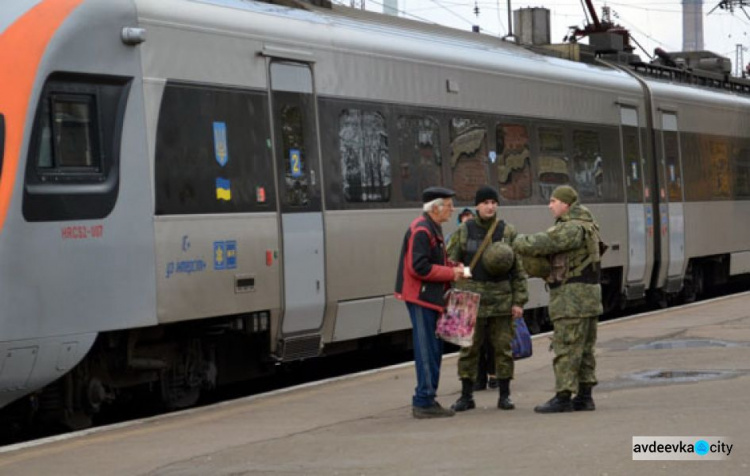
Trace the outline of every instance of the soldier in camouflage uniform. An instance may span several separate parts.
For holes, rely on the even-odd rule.
[[[571,186],[558,186],[552,193],[549,208],[556,219],[555,225],[546,231],[530,235],[518,235],[513,246],[515,251],[523,256],[549,256],[551,263],[551,273],[547,280],[550,292],[549,312],[554,328],[553,337],[555,385],[556,395],[546,403],[535,408],[537,413],[552,413],[596,409],[591,394],[592,387],[596,385],[594,348],[596,342],[598,317],[603,311],[601,297],[600,274],[600,241],[598,224],[590,211],[579,203],[577,193]],[[571,400],[572,393],[578,394]]]
[[[474,383],[477,379],[477,371],[478,361],[484,340],[489,339],[495,350],[495,369],[499,385],[498,408],[508,410],[516,408],[511,400],[509,383],[513,376],[514,364],[511,351],[511,343],[514,333],[514,319],[523,318],[523,306],[528,300],[526,275],[519,261],[513,258],[502,275],[494,275],[487,271],[480,258],[472,271],[472,279],[462,282],[460,288],[482,294],[472,346],[461,349],[458,364],[458,374],[462,384],[461,396],[452,407],[456,411],[463,411],[475,408],[473,397]],[[498,219],[496,214],[499,198],[497,191],[486,185],[477,191],[475,201],[477,212],[475,219],[463,223],[458,230],[458,245],[453,248],[450,257],[453,261],[461,262],[468,266],[477,252],[494,222]],[[500,220],[493,233],[491,242],[504,242],[511,246],[517,234],[515,227]]]

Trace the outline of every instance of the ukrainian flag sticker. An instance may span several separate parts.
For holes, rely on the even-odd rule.
[[[216,196],[217,200],[231,201],[231,189],[230,180],[216,177]]]

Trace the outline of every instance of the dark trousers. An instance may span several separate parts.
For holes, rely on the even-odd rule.
[[[443,341],[436,337],[436,325],[439,315],[437,311],[411,303],[406,303],[409,313],[413,330],[413,341],[415,365],[417,380],[417,384],[412,402],[413,406],[420,407],[429,407],[433,405],[438,387],[443,350]]]
[[[491,342],[486,338],[480,351],[480,352],[477,370],[478,373],[477,378],[477,383],[486,384],[488,379],[488,374],[495,376],[495,366],[494,349]]]

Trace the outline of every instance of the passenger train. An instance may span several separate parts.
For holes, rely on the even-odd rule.
[[[338,6],[285,2],[289,6],[245,0],[4,0],[0,20],[0,405],[17,417],[54,419],[74,428],[86,427],[102,406],[145,388],[173,409],[194,403],[202,390],[261,375],[279,364],[372,346],[408,345],[410,325],[405,306],[392,297],[403,232],[421,209],[421,189],[435,184],[456,189],[458,206],[471,206],[476,188],[491,183],[501,191],[501,216],[525,233],[546,229],[553,222],[545,205],[554,186],[570,182],[599,219],[609,249],[602,266],[608,308],[644,300],[694,299],[704,287],[750,271],[750,96],[742,81],[719,77],[711,87],[678,80],[678,74],[653,74],[603,59],[590,64],[561,59],[491,37]],[[540,280],[532,280],[527,319],[542,317],[547,295]]]

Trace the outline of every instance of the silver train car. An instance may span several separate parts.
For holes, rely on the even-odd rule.
[[[501,214],[522,232],[539,231],[552,223],[546,205],[552,188],[570,182],[601,221],[604,239],[611,247],[603,262],[607,305],[611,308],[653,297],[662,301],[694,299],[704,287],[750,271],[750,97],[740,89],[703,87],[639,73],[606,62],[583,64],[543,55],[494,38],[341,7],[283,6],[246,0],[4,0],[0,20],[0,404],[25,418],[54,418],[71,427],[85,427],[101,406],[146,387],[172,409],[192,404],[203,389],[261,375],[275,364],[348,351],[372,342],[408,345],[410,324],[404,305],[392,297],[400,243],[408,223],[419,213],[421,188],[440,184],[455,188],[459,205],[471,205],[476,187],[490,182],[501,191]],[[532,279],[528,319],[540,318],[548,301],[542,283]]]

